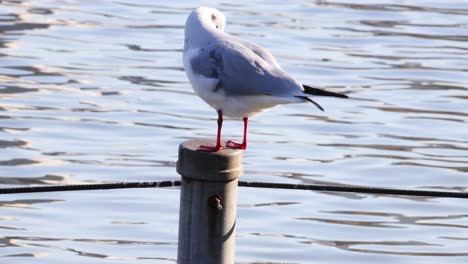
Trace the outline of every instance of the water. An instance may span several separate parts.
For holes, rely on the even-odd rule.
[[[468,3],[464,1],[287,1],[263,1],[251,6],[252,1],[222,2],[136,1],[0,1],[0,187],[118,181],[146,181],[178,179],[175,168],[178,143],[191,138],[215,137],[216,113],[192,93],[182,66],[183,24],[188,13],[201,4],[220,8],[228,18],[227,31],[260,44],[271,50],[285,69],[301,82],[348,94],[352,99],[317,98],[327,111],[321,112],[307,104],[278,107],[251,120],[249,149],[245,153],[244,180],[295,183],[357,184],[367,186],[464,191],[468,188],[468,90]],[[465,263],[468,259],[468,205],[462,200],[240,188],[235,259],[239,263]],[[5,195],[0,197],[0,263],[174,263],[176,257],[179,189],[142,190]],[[242,122],[229,120],[225,122],[224,139],[241,139]]]

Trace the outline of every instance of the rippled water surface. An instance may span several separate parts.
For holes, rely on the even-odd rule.
[[[210,5],[224,12],[228,20],[227,31],[260,44],[271,50],[283,67],[301,82],[348,94],[352,99],[316,98],[327,111],[321,112],[307,104],[278,107],[251,120],[249,148],[244,157],[245,180],[276,182],[352,185],[466,191],[468,183],[468,1],[399,0],[369,1],[350,0],[332,1],[240,1],[233,2],[157,1],[17,1],[0,1],[0,187],[120,181],[148,181],[178,179],[175,169],[178,145],[186,139],[215,136],[216,113],[193,94],[182,67],[183,26],[188,12],[201,5]],[[236,261],[242,263],[466,263],[468,259],[468,204],[463,200],[240,188],[237,228]],[[176,263],[179,189],[142,189],[38,194],[4,195],[0,196],[0,263]],[[241,139],[242,123],[236,120],[226,120],[224,138]]]

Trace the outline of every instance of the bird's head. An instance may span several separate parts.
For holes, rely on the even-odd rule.
[[[209,30],[217,30],[224,31],[226,23],[225,16],[218,10],[214,8],[206,7],[199,7],[190,14],[186,22],[186,30],[189,25],[200,24],[206,29]]]

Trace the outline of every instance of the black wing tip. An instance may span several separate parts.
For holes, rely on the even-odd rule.
[[[322,111],[324,111],[324,108],[319,104],[310,98],[306,96],[297,96],[295,97],[301,98],[313,104],[319,109]]]
[[[312,95],[321,96],[328,96],[342,98],[349,98],[348,96],[344,94],[327,91],[322,89],[316,88],[303,84],[304,92],[304,93]]]

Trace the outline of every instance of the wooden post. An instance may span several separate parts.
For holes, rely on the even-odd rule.
[[[179,148],[179,158],[177,164],[177,171],[182,177],[179,220],[178,249],[177,264],[234,264],[235,242],[235,232],[237,205],[237,193],[238,179],[242,174],[242,150],[231,149],[227,148],[217,152],[209,152],[197,151],[200,145],[211,145],[212,141],[196,139],[183,142]]]

